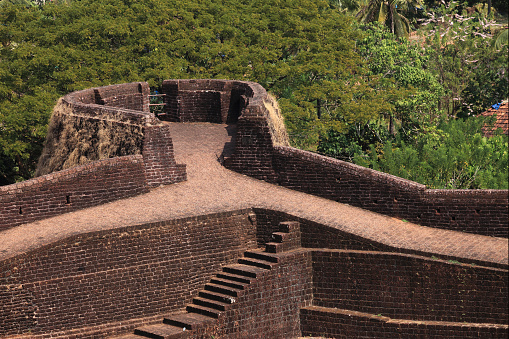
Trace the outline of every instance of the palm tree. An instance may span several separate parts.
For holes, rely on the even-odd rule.
[[[502,28],[495,36],[494,47],[497,49],[501,49],[502,47],[503,46],[508,44],[508,33],[509,27],[505,26],[507,27]]]
[[[410,22],[405,16],[400,13],[400,11],[412,11],[421,5],[420,0],[369,0],[366,5],[362,6],[361,10],[358,12],[357,17],[361,22],[374,22],[376,21],[388,26],[393,34],[395,34],[399,37],[403,36],[408,37],[410,30]]]

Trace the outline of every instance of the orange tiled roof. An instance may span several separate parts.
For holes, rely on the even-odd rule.
[[[496,113],[496,120],[492,128],[488,127],[485,125],[482,129],[484,135],[488,137],[492,136],[497,129],[502,129],[502,133],[507,135],[509,128],[508,129],[509,121],[509,106],[508,102],[504,102],[506,103],[501,104],[498,110],[492,108],[482,113],[482,116],[491,116]]]

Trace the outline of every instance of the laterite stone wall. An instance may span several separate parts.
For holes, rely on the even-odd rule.
[[[181,310],[223,265],[235,262],[248,249],[256,248],[254,216],[250,210],[238,211],[90,233],[72,237],[48,246],[0,262],[0,337],[24,333],[41,334],[90,327],[147,317]]]
[[[372,314],[379,314],[392,318],[421,321],[436,321],[478,323],[507,324],[508,314],[508,269],[490,268],[444,261],[404,254],[360,251],[315,250],[313,254],[313,306],[352,310]]]
[[[11,185],[0,187],[0,231],[24,223],[32,222],[40,219],[88,207],[100,205],[108,202],[148,192],[143,160],[141,155],[134,155],[101,160]]]
[[[299,337],[301,332],[300,323],[300,308],[311,304],[312,294],[311,255],[305,251],[293,251],[284,255],[280,262],[262,276],[251,283],[243,295],[236,299],[234,304],[224,315],[215,326],[194,333],[190,338],[226,338],[237,339],[246,338],[255,339],[278,338],[285,339]]]
[[[21,224],[84,208],[98,205],[148,192],[149,188],[178,182],[186,180],[186,166],[175,162],[173,145],[168,126],[161,123],[149,110],[149,96],[150,90],[147,83],[129,83],[88,89],[71,93],[60,99],[54,109],[48,131],[48,135],[43,153],[39,161],[36,178],[12,185],[0,187],[0,231]]]
[[[392,339],[397,338],[413,339],[422,338],[447,339],[461,339],[474,338],[483,339],[508,338],[508,327],[503,325],[484,324],[450,323],[399,320],[380,315],[376,315],[346,310],[316,307],[301,308],[301,324],[303,336],[320,336],[339,339],[362,338]]]

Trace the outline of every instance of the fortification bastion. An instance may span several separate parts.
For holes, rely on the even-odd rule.
[[[52,116],[46,148],[39,162],[38,177],[28,181],[0,188],[0,333],[0,338],[93,338],[115,336],[126,338],[160,337],[183,338],[294,338],[305,334],[335,338],[370,337],[507,338],[508,243],[507,238],[507,190],[429,190],[423,185],[290,147],[276,103],[258,83],[220,80],[166,80],[161,87],[164,109],[158,114],[150,113],[149,86],[145,83],[131,83],[90,89],[69,94],[59,101]]]

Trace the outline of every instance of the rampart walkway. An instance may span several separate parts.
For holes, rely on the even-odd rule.
[[[177,163],[187,163],[188,181],[155,189],[147,194],[15,227],[0,233],[0,259],[4,259],[76,234],[191,216],[255,207],[278,210],[388,245],[442,256],[455,256],[469,260],[485,261],[504,265],[508,265],[508,240],[477,235],[424,227],[343,204],[269,184],[225,169],[219,162],[223,148],[228,149],[233,127],[219,124],[191,124],[171,123],[171,130]]]

